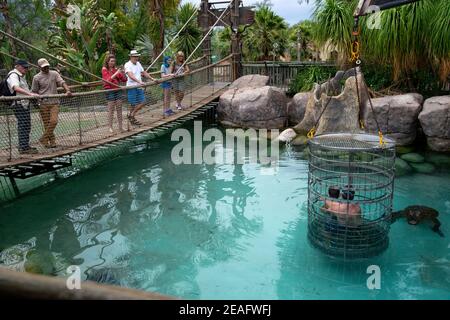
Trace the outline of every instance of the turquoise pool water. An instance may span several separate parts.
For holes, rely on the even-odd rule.
[[[69,178],[58,180],[11,203],[0,206],[0,264],[15,270],[39,270],[64,276],[68,265],[79,265],[85,277],[99,281],[191,299],[450,299],[450,170],[441,170],[432,175],[414,174],[398,178],[395,183],[395,210],[414,204],[427,205],[439,210],[445,239],[431,231],[429,225],[410,226],[402,219],[392,225],[389,248],[380,256],[366,260],[347,261],[330,258],[310,246],[307,240],[307,162],[301,158],[302,151],[291,148],[281,149],[277,174],[270,175],[257,164],[231,165],[173,165],[170,156],[173,144],[167,136],[152,141],[148,150],[137,150],[94,169]],[[379,265],[381,273],[381,289],[369,290],[366,284],[368,277],[367,268],[372,265]],[[224,146],[217,144],[217,150],[223,150]]]

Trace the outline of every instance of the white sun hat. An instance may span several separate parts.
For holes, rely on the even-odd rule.
[[[131,50],[130,54],[128,55],[131,57],[138,57],[142,55],[136,50]]]

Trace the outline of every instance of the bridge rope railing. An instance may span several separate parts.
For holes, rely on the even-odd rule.
[[[72,85],[69,86],[72,92],[81,92],[86,91],[99,90],[101,89],[103,85],[103,81],[98,80],[100,81],[85,82]],[[207,66],[208,66],[208,61],[206,56],[202,56],[192,61],[188,64],[191,69],[194,70]],[[160,78],[161,74],[159,71],[155,71],[149,73],[152,77],[157,79]],[[64,89],[62,88],[58,88],[59,93],[64,91]],[[2,53],[0,50],[0,54]]]
[[[191,63],[197,63],[190,73],[167,79],[147,83],[143,86],[127,87],[107,90],[99,89],[98,85],[79,87],[80,91],[75,90],[70,97],[64,94],[49,95],[41,96],[37,99],[29,96],[0,97],[0,167],[5,167],[12,164],[30,162],[34,159],[67,154],[87,145],[100,145],[106,140],[125,138],[142,129],[164,119],[163,111],[165,107],[163,83],[172,83],[170,107],[175,113],[182,112],[175,108],[176,100],[182,100],[182,105],[187,109],[212,96],[227,86],[232,80],[232,74],[231,65],[223,62],[229,61],[230,56],[210,65],[202,66],[204,59],[200,59]],[[127,116],[131,113],[130,102],[137,105],[142,100],[143,107],[134,117],[140,125]]]

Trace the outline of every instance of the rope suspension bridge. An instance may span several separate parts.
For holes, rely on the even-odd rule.
[[[102,87],[105,82],[102,78],[87,71],[75,68],[96,81],[84,83],[65,77],[66,82],[74,84],[70,86],[72,95],[60,94],[35,97],[25,96],[0,96],[0,191],[0,200],[12,199],[21,194],[16,182],[47,173],[60,172],[65,168],[86,167],[118,154],[133,145],[145,143],[154,137],[162,135],[190,120],[200,117],[213,120],[215,114],[216,100],[228,87],[234,79],[232,60],[233,54],[215,63],[210,63],[210,59],[206,56],[191,61],[196,52],[231,6],[231,2],[206,33],[195,49],[184,62],[182,66],[189,65],[190,72],[183,74],[176,73],[173,77],[160,79],[160,73],[156,72],[149,74],[157,79],[144,85],[106,90]],[[163,114],[163,83],[167,82],[182,84],[184,96],[183,102],[184,108],[169,116]],[[46,127],[40,105],[45,100],[55,102],[60,108],[54,132],[56,144],[51,147],[40,142]],[[19,147],[22,129],[12,106],[16,103],[27,105],[30,110],[29,146],[38,150],[35,154],[21,153]],[[145,97],[145,105],[136,117],[139,121],[139,126],[126,119],[128,114],[126,97],[127,91],[135,88],[143,89]],[[123,106],[117,113],[124,119],[123,130],[119,130],[118,126],[114,124],[115,129],[110,131],[107,95],[114,93],[122,96]],[[0,30],[2,34],[25,47],[30,48],[51,59],[72,68],[70,64],[5,32]],[[193,18],[192,16],[178,33],[175,39]],[[159,57],[168,49],[174,38],[161,53]],[[0,52],[10,58],[17,58],[8,53]],[[148,70],[156,63],[156,59],[147,69]]]

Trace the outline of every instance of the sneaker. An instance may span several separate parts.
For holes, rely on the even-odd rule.
[[[171,109],[169,109],[164,112],[164,116],[170,116],[175,114],[175,112]]]
[[[55,144],[54,142],[52,143],[51,141],[47,147],[48,148],[57,148],[56,142]]]
[[[176,109],[177,107],[177,110],[183,110],[183,107],[181,105],[177,105]]]
[[[19,153],[22,154],[37,154],[38,152],[37,148],[29,147],[25,149],[19,149]]]

